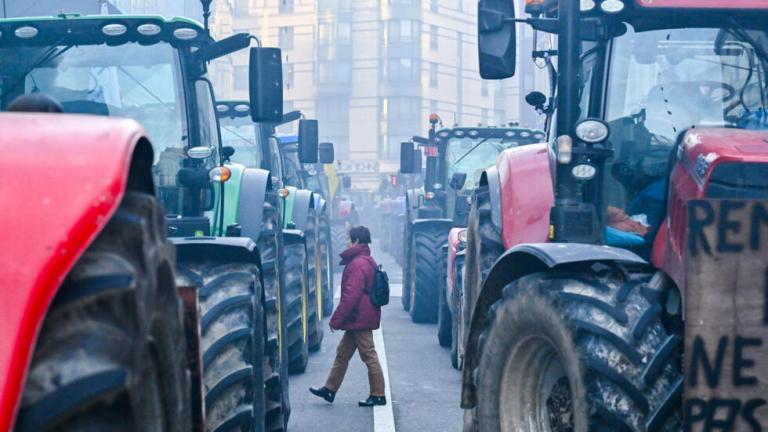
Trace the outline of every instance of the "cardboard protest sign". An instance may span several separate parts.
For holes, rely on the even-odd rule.
[[[768,431],[768,202],[740,200],[699,200],[688,203],[688,224],[686,260],[685,321],[686,328],[684,366],[685,375],[684,408],[686,431]]]

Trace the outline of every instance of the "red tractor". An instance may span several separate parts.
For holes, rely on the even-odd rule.
[[[768,345],[763,340],[768,332],[768,297],[766,293],[767,227],[768,173],[768,86],[768,3],[763,0],[527,0],[528,19],[516,19],[513,2],[506,0],[479,1],[479,55],[482,78],[499,79],[514,75],[516,60],[515,24],[523,21],[536,31],[534,59],[549,69],[556,87],[550,97],[534,92],[525,99],[548,117],[551,143],[508,149],[482,177],[471,206],[464,277],[462,407],[466,409],[465,431],[571,431],[764,430],[768,425]],[[544,47],[545,33],[558,35],[557,46]]]
[[[155,197],[151,171],[153,152],[142,128],[135,121],[54,114],[1,114],[0,123],[1,173],[0,200],[3,204],[0,284],[5,290],[0,322],[0,430],[112,430],[117,426],[125,430],[188,430],[202,425],[199,341],[185,333],[185,316],[195,323],[198,308],[193,290],[190,302],[182,302],[174,280],[175,255],[173,246],[166,239],[165,213]]]

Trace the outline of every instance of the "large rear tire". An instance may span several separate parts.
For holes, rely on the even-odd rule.
[[[482,284],[496,260],[503,254],[504,250],[500,233],[495,228],[492,221],[491,212],[490,193],[487,185],[474,189],[467,233],[467,247],[464,265],[464,275],[462,284],[460,334],[465,336],[469,331],[469,325]],[[459,338],[461,344],[467,342]]]
[[[588,269],[581,266],[529,275],[513,282],[504,289],[503,298],[494,304],[480,340],[478,366],[474,374],[478,405],[470,414],[469,428],[484,431],[661,431],[681,430],[679,412],[683,381],[676,356],[680,338],[668,334],[662,322],[661,277],[653,277],[644,269],[594,263]]]
[[[447,235],[442,230],[431,227],[424,227],[413,232],[412,236],[411,275],[410,302],[410,312],[413,323],[437,323],[440,269],[436,266],[440,261],[440,251]]]
[[[134,430],[182,431],[191,429],[190,385],[185,357],[186,347],[180,303],[173,277],[174,251],[165,238],[165,222],[162,209],[151,195],[128,191],[116,213],[69,273],[53,302],[41,330],[28,372],[15,431]]]
[[[288,355],[288,371],[293,374],[305,372],[309,355],[306,321],[306,299],[308,282],[308,270],[305,243],[297,243],[285,245],[285,285],[284,290],[286,330],[287,335],[285,339]]]
[[[402,248],[404,260],[402,273],[403,279],[401,301],[403,308],[406,312],[410,312],[411,303],[412,273],[413,249],[411,243],[411,231],[410,226],[404,226],[403,237],[404,239]],[[404,220],[408,223],[408,217]]]
[[[437,334],[440,347],[451,347],[452,323],[452,316],[449,304],[447,298],[447,276],[448,246],[442,246],[441,258],[439,263],[440,275],[438,279],[438,294],[439,298],[437,326]]]
[[[450,352],[451,364],[455,369],[460,370],[462,361],[463,327],[463,312],[461,306],[463,303],[463,288],[464,256],[459,255],[455,258],[454,267],[455,281],[452,296],[450,300],[452,313],[451,318],[451,339]]]
[[[179,263],[179,277],[185,283],[193,283],[200,287],[199,292],[201,315],[201,347],[203,363],[203,384],[205,393],[206,431],[227,431],[238,427],[242,430],[264,430],[266,398],[265,376],[272,372],[264,369],[265,361],[269,362],[269,356],[264,354],[266,341],[264,303],[260,270],[255,263],[214,260],[207,257],[199,261]]]
[[[324,214],[321,219],[319,235],[319,241],[321,249],[322,291],[322,309],[321,307],[322,318],[330,317],[333,312],[333,279],[332,256],[332,244],[330,223],[327,214]]]
[[[279,295],[280,275],[285,272],[281,227],[276,206],[268,203],[264,207],[264,222],[258,243],[262,267],[262,278],[264,283],[266,339],[264,363],[265,397],[265,430],[269,432],[285,431],[290,413],[290,405],[287,363],[287,355],[282,355],[284,350],[280,341],[280,337],[285,331],[281,316]]]
[[[322,270],[322,248],[319,241],[315,214],[313,210],[308,217],[309,221],[305,234],[307,249],[308,275],[307,305],[306,305],[308,345],[309,352],[315,352],[320,349],[324,335],[324,331],[320,315],[321,313],[320,297],[322,294],[323,283]]]

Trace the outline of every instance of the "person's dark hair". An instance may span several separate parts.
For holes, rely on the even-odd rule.
[[[58,113],[63,113],[63,107],[57,100],[47,95],[39,93],[34,93],[32,94],[25,94],[18,97],[11,102],[7,107],[7,111],[16,112]]]
[[[371,236],[370,232],[368,228],[364,226],[354,226],[349,229],[349,237],[351,242],[355,242],[363,244],[371,244]]]

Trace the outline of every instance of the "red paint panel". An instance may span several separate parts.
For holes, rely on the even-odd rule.
[[[466,231],[466,228],[453,228],[449,231],[448,242],[449,247],[448,250],[448,254],[446,266],[446,298],[450,300],[452,298],[456,277],[454,264],[458,250],[459,241],[458,234],[462,231]]]
[[[652,257],[652,262],[667,273],[684,292],[685,285],[684,270],[684,244],[686,225],[687,204],[690,200],[704,198],[709,177],[716,167],[721,163],[742,162],[768,163],[768,132],[733,129],[714,129],[699,128],[687,132],[683,142],[682,157],[675,166],[670,177],[670,192],[668,198],[668,214],[655,240]],[[706,171],[701,176],[697,172],[697,168],[705,161]]]
[[[500,179],[502,199],[502,237],[505,250],[522,243],[540,243],[547,242],[550,222],[550,211],[554,201],[552,180],[550,172],[547,144],[536,144],[509,149],[503,152],[496,161]]]
[[[0,224],[3,228],[0,251],[0,287],[3,300],[0,304],[0,386],[0,429],[10,431],[37,334],[48,307],[64,278],[82,253],[105,225],[116,209],[124,193],[132,151],[144,131],[135,121],[102,117],[55,114],[0,114],[0,200],[3,210],[0,214]]]
[[[639,6],[649,8],[677,8],[700,9],[768,9],[768,3],[764,0],[635,0]]]

